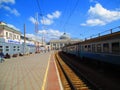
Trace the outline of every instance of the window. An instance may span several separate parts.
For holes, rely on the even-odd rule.
[[[92,52],[95,52],[95,44],[92,44]]]
[[[12,33],[9,33],[9,38],[12,39],[13,37]]]
[[[17,39],[19,39],[19,36],[17,34]]]
[[[20,46],[17,46],[17,51],[20,51]]]
[[[87,45],[84,46],[84,51],[88,51]]]
[[[53,44],[53,46],[56,46],[56,44]]]
[[[119,54],[120,54],[120,43],[119,42],[115,42],[113,43],[112,44],[112,53]]]
[[[16,39],[16,35],[14,35],[14,39]]]
[[[87,48],[87,45],[85,45],[85,48]]]
[[[109,52],[109,43],[104,43],[103,46],[103,52]]]
[[[16,48],[16,46],[12,47],[15,48]]]
[[[6,46],[6,51],[9,51],[9,46]]]
[[[97,44],[97,52],[101,52],[101,44]]]
[[[6,38],[8,38],[8,32],[6,32]]]
[[[91,45],[88,45],[88,51],[91,52]]]
[[[3,46],[0,46],[1,49]]]
[[[0,46],[0,51],[3,51],[3,46]]]
[[[61,48],[63,45],[61,42],[60,44]]]
[[[16,51],[16,46],[13,46],[13,51]]]

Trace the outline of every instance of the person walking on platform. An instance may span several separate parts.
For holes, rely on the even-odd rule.
[[[0,52],[0,58],[1,64],[4,60],[4,54],[1,50]]]

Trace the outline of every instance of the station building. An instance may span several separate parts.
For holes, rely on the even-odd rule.
[[[20,41],[21,32],[10,27],[5,23],[4,22],[0,22],[0,50],[4,52],[5,53],[14,54],[15,53],[19,53],[20,51],[20,46],[22,43]]]
[[[78,39],[74,39],[70,38],[70,36],[65,33],[61,36],[60,37],[60,38],[56,40],[50,40],[50,44],[51,50],[59,50],[66,45],[71,44],[72,44],[82,41]]]
[[[39,52],[41,43],[39,40],[34,40],[30,38],[24,37],[19,30],[15,30],[17,29],[11,27],[5,23],[4,22],[0,22],[0,50],[3,51],[4,54],[8,54],[12,56],[12,55],[17,54],[21,54],[19,53],[26,54],[32,53]]]

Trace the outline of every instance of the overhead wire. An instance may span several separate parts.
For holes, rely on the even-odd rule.
[[[74,7],[72,9],[70,13],[63,26],[64,31],[65,33],[65,28],[69,21],[71,17],[75,11],[75,10],[79,3],[79,0],[77,0]]]
[[[67,11],[69,7],[69,2],[70,4],[69,0],[66,2],[68,4],[64,5],[66,7],[61,7],[64,9],[62,13],[64,13],[60,21],[59,27],[62,27],[62,23],[64,19],[66,14],[67,14]]]
[[[42,11],[41,9],[39,0],[36,0],[38,8],[40,13],[38,13],[38,17],[39,15],[42,19],[43,20],[42,29],[45,29],[45,22]],[[43,34],[45,33],[42,33],[42,44],[45,40],[45,36]]]

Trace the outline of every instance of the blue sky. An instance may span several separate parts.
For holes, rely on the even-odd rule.
[[[36,38],[40,37],[41,38],[43,34],[45,36],[43,37],[47,40],[54,38],[57,38],[65,32],[73,38],[85,39],[83,38],[88,37],[90,37],[91,36],[118,26],[120,26],[120,0],[0,0],[0,21],[2,21],[6,23],[10,26],[14,28],[16,28],[23,33],[23,25],[26,24],[26,33],[28,37]],[[38,24],[38,33],[35,33],[35,22],[39,23]],[[36,18],[38,14],[38,19],[36,22]]]

